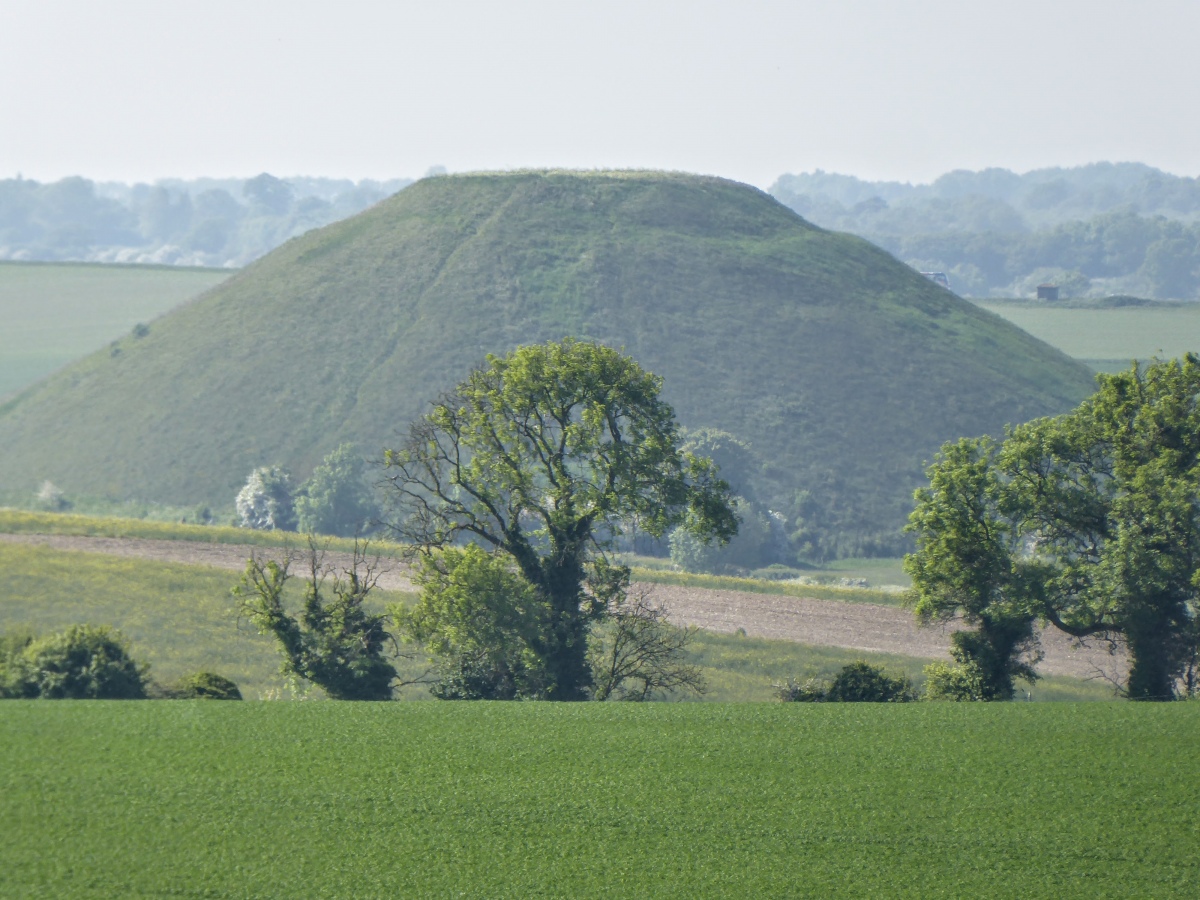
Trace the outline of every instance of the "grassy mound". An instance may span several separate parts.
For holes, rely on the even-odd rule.
[[[842,534],[845,551],[867,534],[892,531],[902,523],[925,462],[945,439],[1000,430],[1004,424],[1068,409],[1092,389],[1087,369],[990,313],[959,299],[863,240],[817,229],[757,189],[714,178],[656,173],[527,172],[429,178],[351,219],[296,238],[207,294],[154,323],[149,332],[84,359],[0,407],[0,491],[32,491],[45,477],[70,492],[226,507],[254,466],[283,463],[302,479],[336,444],[349,439],[376,455],[434,397],[488,353],[570,335],[621,347],[665,381],[665,393],[685,426],[724,428],[750,443],[760,462],[752,473],[735,473],[775,509],[826,534]]]
[[[1186,897],[1200,881],[1191,825],[1200,799],[1195,760],[1200,710],[1195,704],[809,704],[705,705],[413,704],[9,701],[0,705],[1,894],[7,897],[245,896],[368,897],[868,897]]]

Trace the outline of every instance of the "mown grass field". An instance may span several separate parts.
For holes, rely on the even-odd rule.
[[[1133,307],[1093,308],[1083,306],[1053,307],[1025,302],[1010,303],[986,301],[977,304],[1001,316],[1024,330],[1099,371],[1112,372],[1128,368],[1132,359],[1145,360],[1155,356],[1166,358],[1180,357],[1187,351],[1200,351],[1200,304],[1173,304],[1159,303]]]
[[[30,630],[43,633],[79,623],[115,626],[130,639],[135,657],[150,664],[152,677],[164,684],[199,670],[211,670],[237,681],[246,697],[293,696],[279,672],[279,661],[273,644],[236,616],[230,590],[238,581],[237,574],[228,570],[18,544],[0,544],[0,631]],[[690,649],[690,662],[701,667],[710,688],[704,698],[713,701],[768,701],[775,695],[772,685],[790,678],[824,677],[861,658],[922,683],[925,659],[738,636],[698,632]],[[1104,684],[1049,676],[1033,687],[1030,696],[1036,700],[1111,700],[1112,693]],[[417,679],[427,666],[422,656],[400,661],[401,678]],[[406,593],[380,591],[375,595],[378,608],[411,599]],[[404,699],[426,699],[425,687],[413,685],[398,692]]]
[[[1193,704],[642,705],[261,703],[12,701],[0,709],[0,895],[7,897],[972,897],[1194,897],[1199,875],[1200,804],[1200,706]]]
[[[160,266],[137,266],[72,263],[36,263],[0,262],[0,348],[0,399],[22,389],[38,379],[128,333],[138,323],[146,323],[229,277],[229,271]]]

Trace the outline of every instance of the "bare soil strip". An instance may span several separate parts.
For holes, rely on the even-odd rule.
[[[948,659],[949,635],[959,625],[918,627],[908,609],[777,595],[676,586],[644,584],[639,586],[669,610],[674,621],[721,633],[736,633],[740,628],[749,636],[933,659]],[[213,567],[241,572],[252,553],[278,558],[281,551],[275,548],[144,539],[21,534],[0,534],[0,542],[37,544],[55,548]],[[1102,644],[1081,647],[1057,630],[1047,629],[1040,634],[1045,657],[1038,670],[1046,674],[1088,678],[1103,672],[1112,675],[1124,674],[1126,663],[1123,655],[1112,656]],[[403,563],[383,559],[379,588],[407,592],[414,589]],[[351,554],[328,551],[323,562],[339,571],[352,565]]]

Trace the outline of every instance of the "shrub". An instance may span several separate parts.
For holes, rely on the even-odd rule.
[[[489,554],[472,543],[463,548],[447,548],[442,554],[419,557],[414,580],[421,588],[421,600],[412,607],[397,607],[392,611],[398,633],[407,641],[425,647],[436,665],[438,681],[429,688],[437,699],[496,700],[539,698],[545,693],[545,671],[535,649],[546,613],[535,589],[529,586],[504,557]]]
[[[891,677],[879,668],[859,660],[844,667],[830,686],[827,696],[827,702],[909,702],[917,700],[918,696],[907,676]]]
[[[925,667],[926,682],[925,695],[926,700],[962,702],[990,699],[985,696],[983,680],[977,667],[967,664],[950,665],[943,662],[936,662]]]
[[[825,702],[828,688],[828,682],[813,678],[809,679],[802,683],[793,678],[789,678],[786,682],[774,684],[777,698],[783,702]]]
[[[339,446],[322,461],[296,497],[295,506],[300,531],[313,534],[353,536],[364,531],[379,512],[366,479],[364,459],[356,454],[354,446],[347,443]]]
[[[295,513],[292,500],[290,475],[286,470],[277,466],[256,468],[250,475],[245,485],[235,498],[239,526],[259,530],[276,530],[293,531],[296,527]]]
[[[181,679],[168,691],[171,697],[181,699],[239,700],[243,699],[237,684],[231,680],[210,672],[198,672]]]
[[[263,634],[273,635],[283,658],[282,670],[285,675],[303,678],[322,688],[334,700],[390,700],[396,671],[388,658],[388,647],[394,643],[384,624],[384,616],[371,613],[364,603],[379,579],[379,559],[367,560],[365,547],[356,543],[352,565],[339,573],[323,563],[322,552],[311,539],[308,554],[287,553],[281,563],[251,555],[239,586],[232,590],[239,609]],[[303,561],[307,570],[302,606],[297,614],[286,607],[284,594],[292,563]]]
[[[38,507],[49,511],[61,511],[69,508],[71,504],[62,490],[47,479],[41,485],[35,499]]]
[[[864,661],[860,661],[846,665],[832,681],[810,679],[802,684],[793,679],[775,686],[777,697],[783,702],[911,702],[920,699],[910,680],[905,676],[894,677],[887,675],[885,671]]]
[[[138,699],[146,697],[146,674],[149,666],[136,663],[130,655],[126,643],[118,632],[103,626],[76,625],[62,632],[35,639],[27,637],[5,640],[6,647],[0,647],[4,657],[0,674],[0,691],[6,697],[57,699]]]
[[[32,633],[20,632],[17,633],[0,634],[0,699],[18,698],[25,696],[24,691],[23,666],[21,662],[24,650],[35,638]]]

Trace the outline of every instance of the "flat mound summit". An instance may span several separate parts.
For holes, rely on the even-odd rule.
[[[296,238],[198,298],[29,389],[0,408],[0,491],[34,491],[43,478],[75,493],[227,507],[254,466],[281,463],[300,480],[339,442],[351,440],[375,456],[441,391],[458,381],[487,354],[569,335],[620,347],[665,380],[665,394],[685,427],[727,430],[750,445],[756,460],[750,473],[737,473],[769,507],[836,538],[844,552],[902,525],[925,464],[945,439],[1000,431],[1004,424],[1068,410],[1093,388],[1086,368],[1000,319],[962,300],[862,239],[817,229],[758,189],[716,178],[664,173],[535,171],[447,176],[423,180],[357,216]]]

